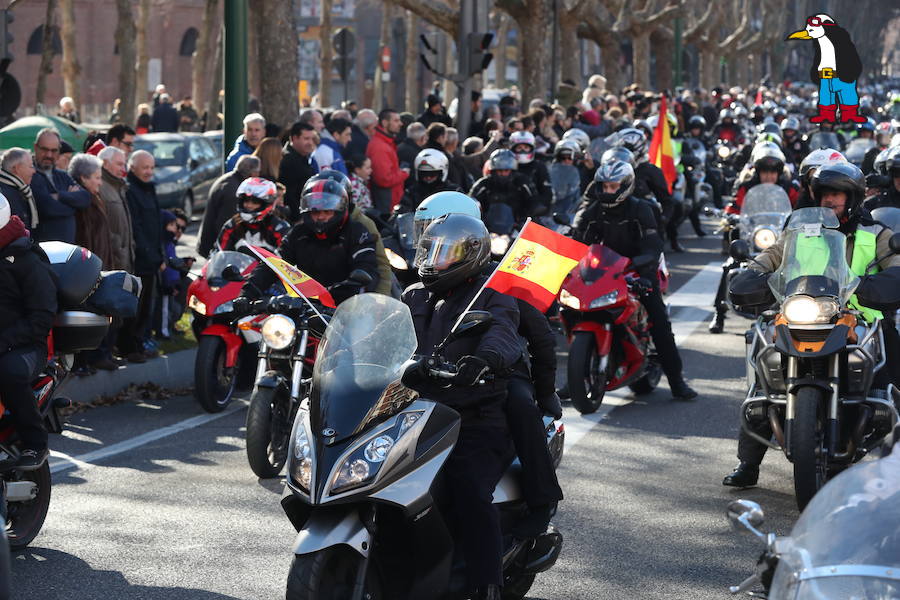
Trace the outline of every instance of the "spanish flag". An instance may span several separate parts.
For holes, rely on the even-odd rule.
[[[284,285],[288,294],[297,297],[305,297],[319,300],[325,306],[335,308],[336,304],[327,289],[318,282],[275,254],[263,248],[255,246],[248,246],[260,259],[264,263],[276,273]]]
[[[653,134],[649,151],[649,161],[662,170],[670,193],[677,178],[677,174],[674,159],[674,152],[667,119],[667,104],[665,95],[663,95],[660,102],[659,115],[656,128]]]
[[[565,278],[582,257],[586,254],[588,247],[529,220],[484,286],[494,290],[526,301],[542,312],[546,312],[554,301]]]

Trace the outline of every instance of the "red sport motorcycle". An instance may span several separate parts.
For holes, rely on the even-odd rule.
[[[253,369],[257,356],[257,345],[261,338],[260,329],[263,316],[254,316],[235,320],[233,300],[240,295],[244,281],[250,274],[258,262],[242,252],[222,251],[215,254],[204,267],[199,278],[192,282],[188,289],[187,304],[192,312],[192,328],[199,345],[195,362],[195,396],[202,407],[209,413],[221,412],[230,403],[240,377],[246,378],[247,385],[252,384]]]
[[[559,293],[560,315],[564,330],[570,343],[567,365],[569,391],[572,403],[583,414],[594,413],[601,405],[606,392],[627,385],[636,394],[651,393],[658,384],[662,373],[649,333],[650,324],[647,313],[640,301],[640,295],[648,291],[643,285],[632,261],[601,244],[594,244],[567,277]],[[661,286],[667,287],[668,273],[661,259],[659,272]]]

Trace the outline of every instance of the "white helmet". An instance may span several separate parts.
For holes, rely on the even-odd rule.
[[[566,140],[573,139],[579,146],[582,153],[587,153],[590,147],[591,141],[589,136],[584,130],[573,128],[566,131],[563,135],[562,140]]]
[[[532,133],[525,131],[516,131],[511,134],[509,138],[509,144],[514,153],[519,164],[525,164],[530,163],[534,160],[535,152],[535,138]],[[530,146],[530,150],[525,152],[515,152],[516,147],[523,144]]]
[[[433,175],[437,173],[441,174],[439,180],[443,182],[447,180],[449,169],[449,161],[446,154],[440,150],[428,148],[423,150],[417,154],[414,163],[416,181],[422,181],[422,176]]]
[[[0,230],[7,225],[11,217],[11,211],[9,203],[3,194],[0,194]]]

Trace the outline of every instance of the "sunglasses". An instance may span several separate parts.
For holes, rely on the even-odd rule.
[[[815,27],[829,25],[834,25],[834,23],[828,21],[824,21],[818,17],[809,17],[807,20],[807,24]]]

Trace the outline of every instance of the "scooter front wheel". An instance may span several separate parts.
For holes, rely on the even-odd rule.
[[[570,397],[573,406],[582,414],[594,413],[601,405],[606,391],[609,357],[599,355],[596,342],[593,334],[589,332],[576,332],[567,358],[567,372]]]
[[[213,335],[200,336],[195,365],[195,396],[202,407],[208,412],[213,413],[220,412],[226,408],[232,399],[236,383],[236,373],[238,364],[231,368],[226,366],[226,344],[220,337]]]
[[[327,548],[311,554],[295,555],[288,576],[287,583],[286,600],[346,600],[353,597],[354,587],[363,559],[356,551],[347,546],[340,545]],[[370,561],[366,574],[363,598],[370,600],[383,600],[382,586],[374,566]]]

